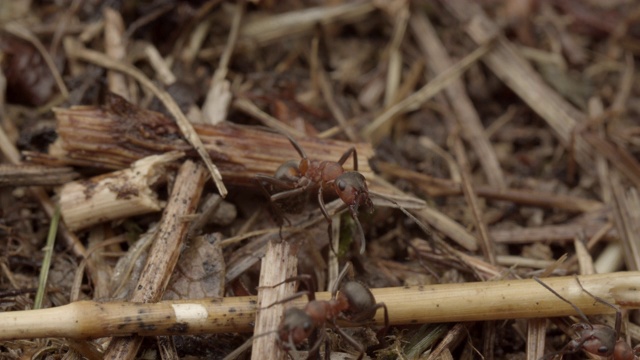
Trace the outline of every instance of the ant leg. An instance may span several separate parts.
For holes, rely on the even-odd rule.
[[[574,304],[568,300],[563,297],[558,293],[546,284],[540,279],[536,276],[534,276],[533,279],[552,293],[557,297],[568,304],[573,307],[583,321],[588,324],[590,322],[589,321],[585,314]]]
[[[331,298],[334,299],[336,298],[336,295],[338,291],[339,287],[340,284],[346,275],[347,272],[351,266],[351,262],[347,262],[341,271],[336,279],[334,284],[332,284],[331,291]]]
[[[596,296],[585,289],[581,283],[577,275],[576,274],[575,278],[578,284],[582,290],[597,301],[612,308],[616,311],[615,328],[615,333],[618,334],[620,333],[621,325],[621,311],[619,307],[597,296]]]
[[[304,295],[307,295],[309,301],[315,301],[315,292],[317,287],[314,280],[312,276],[308,274],[302,274],[284,280],[284,281],[278,283],[270,286],[266,286],[266,288],[274,288],[283,284],[295,281],[299,281],[304,283],[307,287],[307,291],[302,291],[280,300],[266,307],[267,308],[274,306],[274,305],[282,303],[295,299]]]
[[[302,291],[286,297],[264,307],[258,308],[261,310],[265,310],[270,308],[276,305],[288,302],[295,299],[299,298],[305,295],[309,297],[311,297],[312,292],[306,291]]]
[[[376,332],[376,338],[378,341],[378,345],[373,345],[367,348],[367,353],[374,351],[384,348],[387,344],[385,337],[387,334],[389,327],[388,308],[387,310],[386,304],[382,303],[377,303],[367,312],[368,314],[370,310],[374,315],[378,308],[383,308],[384,314],[384,327]]]
[[[316,328],[312,334],[309,339],[313,345],[309,350],[307,359],[316,359],[322,342],[326,340],[326,332],[324,326],[321,328]],[[327,352],[329,347],[327,345],[325,348],[325,352]]]
[[[291,189],[294,185],[290,183],[271,176],[263,175],[259,174],[255,175],[256,183],[260,186],[258,186],[267,199],[269,199],[270,206],[274,213],[277,219],[277,222],[280,227],[279,233],[282,240],[282,227],[285,221],[291,227],[291,222],[285,215],[283,211],[272,199],[272,195],[266,188],[264,183],[268,183],[277,187]]]
[[[295,188],[295,184],[289,181],[283,180],[272,176],[260,174],[255,175],[256,179],[267,182],[277,187],[287,189],[291,189]],[[270,198],[271,196],[266,189],[262,183],[260,183],[260,184],[269,195]]]
[[[329,224],[331,224],[332,220],[330,215],[328,214],[323,197],[323,190],[321,185],[318,190],[318,192],[317,196],[320,209],[323,215]]]
[[[332,226],[333,222],[326,209],[325,203],[323,197],[323,191],[321,186],[318,191],[318,201],[320,209],[323,215],[327,221],[328,223],[328,240],[329,246],[332,252],[337,255],[337,252],[335,248],[334,250],[333,243],[333,235]]]
[[[354,205],[350,205],[349,208],[351,215],[357,226],[360,236],[360,240],[358,241],[360,245],[360,255],[364,254],[366,247],[366,241],[363,228],[359,220],[356,208]],[[333,252],[336,253],[333,247],[332,243],[331,218],[327,212],[323,197],[322,186],[318,191],[318,200],[320,207],[322,213],[329,223],[329,242]]]
[[[363,359],[365,352],[365,351],[364,347],[353,338],[345,332],[339,327],[334,322],[333,326],[336,331],[350,344],[359,352],[359,357],[358,355],[357,360],[359,360]]]
[[[308,186],[302,186],[304,187],[299,187],[288,190],[282,191],[278,193],[271,195],[270,199],[273,201],[277,201],[291,197],[304,193],[310,187]]]
[[[388,309],[385,303],[381,302],[382,303],[378,303],[372,308],[375,310],[382,308],[384,312],[384,327],[377,333],[377,337],[382,340],[386,335],[389,328],[389,324]]]
[[[353,155],[353,163],[354,167],[353,171],[358,171],[358,167],[357,154],[355,147],[351,147],[344,153],[338,161],[339,165],[344,165],[349,156]]]
[[[299,274],[301,275],[294,276],[286,279],[281,282],[269,286],[265,286],[263,287],[270,288],[274,288],[281,285],[291,282],[295,281],[299,281],[304,282],[306,286],[313,290],[315,289],[315,285],[311,276],[312,275],[306,274]]]
[[[363,228],[359,220],[357,212],[355,206],[351,205],[349,208],[351,215],[357,226],[360,238],[359,242],[360,244],[360,255],[363,255],[365,251],[366,247],[366,239],[365,237]]]

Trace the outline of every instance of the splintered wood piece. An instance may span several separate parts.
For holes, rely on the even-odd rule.
[[[102,107],[86,106],[76,106],[66,109],[58,108],[54,110],[56,116],[58,139],[49,149],[49,154],[63,164],[87,166],[111,169],[122,169],[140,158],[169,151],[182,151],[195,160],[197,155],[189,143],[184,139],[175,123],[162,114],[139,108],[116,96],[110,96],[106,105]],[[273,174],[283,162],[301,158],[284,135],[259,128],[222,123],[218,125],[194,125],[196,132],[227,183],[233,185],[254,186],[256,174]],[[367,162],[374,155],[370,144],[308,138],[296,138],[311,159],[335,161],[350,147],[355,146],[358,154],[359,171],[367,178],[371,177],[372,171]],[[39,162],[39,154],[27,154],[32,162]]]
[[[164,207],[164,202],[158,199],[157,194],[151,187],[159,182],[165,175],[166,170],[165,165],[183,157],[185,153],[177,152],[171,152],[160,155],[150,156],[137,161],[132,164],[131,168],[102,175],[86,180],[72,182],[63,186],[60,192],[60,207],[65,222],[71,230],[79,230],[98,223],[159,211]]]
[[[297,246],[292,247],[287,241],[276,242],[272,241],[268,245],[266,253],[261,264],[260,287],[258,291],[258,300],[257,304],[261,309],[256,316],[255,335],[265,334],[271,331],[278,329],[285,310],[290,304],[284,303],[272,305],[294,293],[295,282],[290,282],[274,287],[273,286],[297,275],[297,259],[296,254]],[[277,344],[277,333],[273,332],[272,336],[262,336],[254,337],[253,344],[252,359],[263,359],[265,354],[271,354],[273,359],[282,359],[286,352]]]
[[[150,251],[147,261],[131,297],[131,302],[144,303],[156,302],[161,299],[176,265],[185,239],[188,232],[189,223],[184,221],[183,217],[194,213],[200,198],[204,182],[206,178],[204,168],[188,160],[180,167],[172,192],[160,223],[158,232]],[[138,336],[127,338],[120,338],[112,340],[105,354],[105,359],[117,359],[121,355],[128,354],[130,359],[134,356],[142,342],[142,338]]]

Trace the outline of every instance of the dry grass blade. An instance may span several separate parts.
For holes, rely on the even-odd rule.
[[[403,113],[414,110],[441,91],[453,81],[459,78],[464,71],[481,58],[491,49],[491,43],[487,42],[476,49],[464,58],[445,71],[440,73],[436,76],[427,84],[417,91],[400,102],[387,109],[381,114],[376,117],[371,123],[364,128],[363,133],[364,137],[370,137],[373,132],[384,124],[391,120],[396,116]]]
[[[625,261],[628,268],[633,269],[640,269],[640,239],[638,230],[638,226],[640,219],[640,198],[637,189],[633,188],[623,191],[623,187],[618,176],[612,177],[613,206],[613,210],[616,220],[616,225],[621,238],[622,245],[624,250]]]
[[[624,149],[619,147],[612,143],[594,134],[587,133],[583,133],[582,137],[598,151],[598,154],[604,157],[631,181],[635,184],[636,187],[640,187],[640,163],[634,156]]]
[[[249,40],[254,43],[265,45],[271,42],[276,41],[284,37],[289,37],[303,34],[312,30],[319,24],[328,24],[336,22],[350,22],[363,17],[375,10],[372,0],[360,3],[346,3],[341,5],[311,8],[298,11],[294,11],[276,16],[270,16],[266,18],[253,20],[249,20],[242,26],[240,34],[242,40]]]
[[[463,82],[459,78],[446,87],[445,92],[454,111],[463,136],[468,140],[478,157],[489,183],[500,190],[506,186],[503,173],[495,153],[486,135],[479,116],[466,92]],[[435,30],[425,15],[417,13],[412,15],[410,23],[414,34],[418,40],[420,47],[427,58],[434,71],[438,73],[446,71],[451,65],[452,61],[447,53],[446,49],[438,37]]]
[[[45,248],[43,250],[45,254],[40,273],[38,288],[34,302],[34,309],[41,309],[44,296],[47,290],[47,282],[52,259],[57,230],[60,220],[60,210],[57,206],[52,218]]]
[[[547,323],[547,319],[532,319],[528,321],[527,332],[527,360],[539,360],[544,354],[544,342],[546,335]]]
[[[517,94],[537,113],[544,119],[555,132],[564,145],[568,146],[576,124],[584,121],[586,116],[563,99],[543,82],[539,75],[531,66],[518,52],[515,46],[503,37],[498,37],[492,50],[483,60],[496,75]],[[464,0],[466,1],[441,1],[461,23],[470,23],[465,31],[479,44],[483,44],[487,41],[494,38],[499,32],[499,28],[474,1]],[[580,165],[587,171],[592,171],[592,161],[591,150],[584,141],[577,141],[575,145],[576,157]]]
[[[529,206],[536,206],[556,209],[560,209],[572,212],[588,212],[597,211],[603,208],[604,204],[600,201],[568,195],[524,189],[511,189],[513,188],[500,189],[495,187],[483,185],[479,185],[474,188],[478,196],[493,200],[503,200]],[[377,162],[376,167],[386,174],[411,181],[413,183],[432,197],[443,196],[461,195],[463,193],[462,184],[448,179],[438,178],[406,169],[391,163]]]
[[[289,126],[263,111],[248,99],[242,98],[238,98],[233,101],[233,106],[247,114],[252,116],[259,120],[266,126],[277,130],[291,136],[298,137],[304,136],[304,133],[301,132],[290,126]]]

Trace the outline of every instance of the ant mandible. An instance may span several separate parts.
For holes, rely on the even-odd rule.
[[[326,209],[323,196],[324,193],[335,193],[347,206],[359,232],[360,254],[364,253],[366,246],[366,242],[363,229],[357,215],[360,206],[365,207],[369,212],[373,211],[373,204],[370,198],[365,178],[358,170],[357,153],[355,147],[349,148],[337,162],[329,161],[310,160],[297,142],[290,135],[285,135],[301,157],[299,161],[291,160],[284,163],[277,169],[274,176],[262,175],[256,175],[259,184],[272,203],[312,192],[317,188],[317,198],[322,213],[330,226],[332,221]],[[280,189],[286,189],[270,195],[261,181],[267,182]],[[345,171],[343,165],[351,155],[353,159],[353,171]]]
[[[286,280],[282,283],[299,280],[305,281],[309,289],[282,300],[277,303],[285,302],[306,294],[309,300],[303,309],[297,308],[290,308],[286,310],[277,331],[279,344],[286,350],[291,350],[309,338],[315,330],[319,330],[319,337],[311,347],[309,354],[315,353],[319,347],[326,335],[324,328],[328,325],[334,329],[355,348],[359,351],[359,360],[364,357],[365,350],[362,345],[343,331],[335,322],[340,318],[354,323],[358,323],[372,320],[380,307],[384,309],[384,327],[378,334],[379,339],[384,337],[389,326],[388,310],[384,303],[377,303],[369,288],[359,282],[352,280],[346,281],[338,288],[351,264],[347,263],[332,288],[330,300],[316,300],[311,278],[305,274]]]
[[[585,314],[577,307],[543,282],[538,277],[532,277],[540,284],[559,298],[573,307],[584,322],[571,325],[576,330],[577,338],[573,339],[559,351],[545,355],[542,359],[550,359],[558,355],[562,355],[571,353],[575,353],[581,349],[595,355],[616,360],[638,360],[640,353],[640,344],[632,349],[630,345],[620,338],[621,318],[621,309],[615,305],[610,303],[603,299],[592,294],[584,288],[576,275],[576,281],[582,290],[597,301],[613,308],[616,312],[615,325],[615,329],[603,324],[591,324]]]

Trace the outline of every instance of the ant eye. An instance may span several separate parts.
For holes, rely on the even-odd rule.
[[[346,189],[347,185],[343,180],[338,180],[337,183],[338,188],[340,191],[344,191]]]
[[[598,352],[602,354],[607,354],[608,352],[608,347],[604,346],[600,346],[602,347],[598,348]]]

